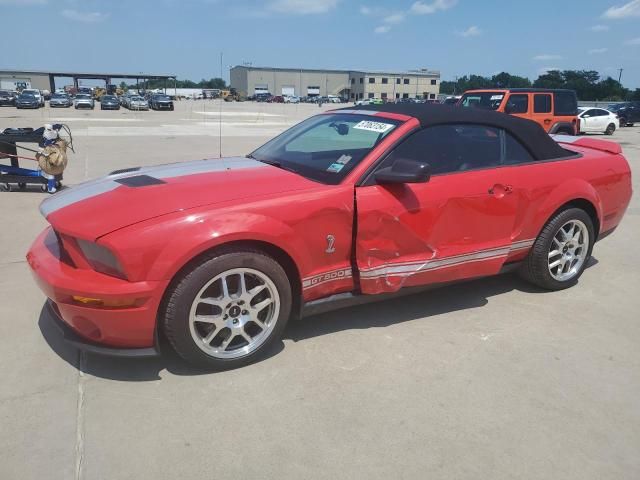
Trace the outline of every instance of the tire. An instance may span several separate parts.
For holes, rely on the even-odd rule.
[[[625,127],[627,126],[627,122],[625,118],[624,117],[620,117],[622,118],[619,118],[619,123],[620,127]]]
[[[206,256],[174,281],[165,295],[159,323],[174,350],[186,361],[196,366],[213,370],[223,370],[240,367],[259,359],[282,334],[291,312],[292,294],[290,282],[283,268],[272,258],[261,251],[248,249],[239,250],[225,249]],[[240,277],[244,278],[245,289],[240,288]],[[227,296],[222,288],[223,280],[227,286]],[[208,321],[195,321],[197,317]],[[237,296],[240,291],[244,292],[241,297]]]
[[[604,133],[607,135],[613,135],[616,129],[615,125],[612,123],[608,125]]]
[[[583,210],[579,208],[568,208],[557,213],[549,220],[535,241],[527,257],[523,262],[519,272],[524,279],[544,289],[551,290],[561,290],[575,285],[582,274],[590,258],[595,238],[594,226],[590,216]],[[576,241],[572,238],[563,245],[557,238],[567,239],[567,231],[570,237],[573,231],[573,226],[577,226],[581,231],[583,243],[580,248],[572,248],[581,241]],[[570,262],[566,274],[560,272],[561,265],[564,273],[566,262]],[[550,255],[554,251],[561,252],[555,255]],[[565,235],[559,233],[562,227]],[[562,264],[552,267],[558,261]],[[572,256],[572,260],[569,260],[568,254]]]

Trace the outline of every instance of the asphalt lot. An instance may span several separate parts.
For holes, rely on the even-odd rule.
[[[265,361],[231,372],[209,373],[193,370],[172,355],[158,359],[124,360],[81,354],[59,342],[44,318],[44,297],[31,278],[24,256],[31,242],[46,223],[36,208],[46,195],[36,190],[1,194],[0,265],[0,479],[313,479],[317,478],[374,479],[640,479],[640,287],[640,257],[636,243],[640,235],[640,200],[636,194],[619,230],[595,246],[594,259],[576,287],[562,292],[541,292],[511,275],[474,281],[431,292],[315,316],[289,325],[283,341]],[[171,112],[43,110],[30,111],[0,108],[0,129],[64,121],[72,127],[76,151],[65,174],[65,184],[74,184],[118,168],[218,156],[219,112],[217,102],[183,101]],[[320,110],[316,105],[223,104],[222,155],[244,154],[293,123]],[[640,170],[640,126],[620,130],[610,139],[621,143],[635,173]],[[632,181],[638,193],[640,173]]]

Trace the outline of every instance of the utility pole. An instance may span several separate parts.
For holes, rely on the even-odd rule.
[[[623,68],[619,68],[619,75],[618,82],[621,83],[621,78],[623,70]]]

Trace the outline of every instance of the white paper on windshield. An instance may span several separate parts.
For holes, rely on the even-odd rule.
[[[491,101],[496,100],[500,100],[505,96],[501,94],[499,95],[492,95],[490,98]]]
[[[352,128],[356,129],[370,131],[378,133],[383,133],[391,129],[395,125],[386,123],[364,120],[361,121]]]

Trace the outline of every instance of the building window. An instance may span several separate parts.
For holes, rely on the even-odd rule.
[[[396,99],[399,99],[400,97],[400,93],[396,93],[395,96]]]
[[[352,92],[350,95],[350,99],[351,97],[353,99],[355,96],[354,92],[353,94]]]
[[[359,83],[362,84],[363,84],[363,79],[361,76],[359,79]]]
[[[404,93],[402,96],[402,98],[409,98],[409,94],[408,93]]]
[[[405,78],[403,81],[404,84],[407,85],[410,83],[408,78]]]
[[[381,94],[381,98],[383,99],[387,99],[387,94],[388,93],[384,92],[382,93]]]
[[[375,82],[375,77],[369,77],[368,82],[370,84],[376,83]]]
[[[351,78],[351,83],[352,85],[355,84],[355,78]]]
[[[401,84],[401,78],[396,78],[396,84]]]
[[[432,79],[431,81],[431,85],[436,85],[437,83],[436,79]]]
[[[435,99],[436,97],[437,96],[433,93],[430,93],[429,96],[430,99]]]
[[[374,93],[368,93],[368,98],[374,98]]]
[[[384,78],[383,76],[382,80],[382,84],[388,84],[388,78]]]

